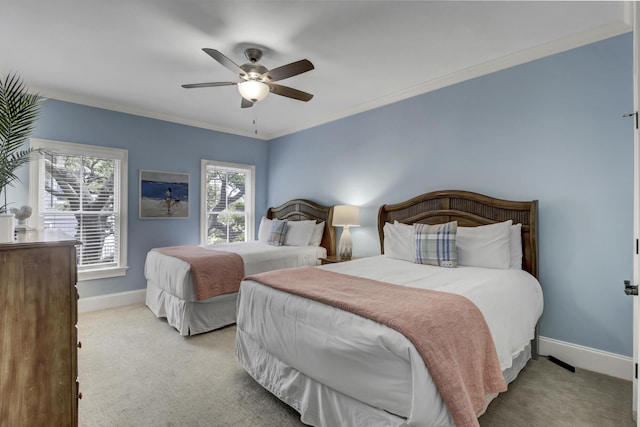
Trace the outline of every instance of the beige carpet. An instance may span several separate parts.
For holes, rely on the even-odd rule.
[[[235,326],[188,338],[182,337],[162,319],[158,319],[143,305],[134,305],[119,308],[80,314],[78,325],[82,347],[79,351],[79,382],[83,396],[79,404],[80,427],[117,426],[223,426],[247,427],[302,426],[297,413],[266,391],[242,370],[234,356]],[[506,393],[499,396],[480,419],[481,427],[579,426],[610,427],[636,426],[630,418],[632,386],[630,382],[582,370],[573,374],[542,358],[530,362]]]

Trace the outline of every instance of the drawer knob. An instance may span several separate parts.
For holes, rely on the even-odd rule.
[[[82,344],[81,341],[78,341],[77,346],[77,348],[82,348]]]

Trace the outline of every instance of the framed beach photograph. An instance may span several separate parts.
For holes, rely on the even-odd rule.
[[[140,219],[174,218],[189,218],[189,174],[154,171],[140,170],[139,179],[140,183],[139,212]]]

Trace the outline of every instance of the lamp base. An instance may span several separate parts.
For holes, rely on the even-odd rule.
[[[352,241],[350,233],[348,226],[344,226],[343,230],[341,234],[339,245],[339,257],[342,259],[351,259],[352,255]]]

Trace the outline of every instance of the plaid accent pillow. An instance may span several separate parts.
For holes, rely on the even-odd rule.
[[[281,220],[273,219],[272,222],[268,242],[271,245],[278,246],[282,246],[285,240],[287,229],[287,220]]]
[[[444,267],[457,267],[457,261],[456,237],[457,231],[457,220],[449,223],[433,225],[415,223],[413,226],[413,233],[415,241],[415,263],[433,265]]]

